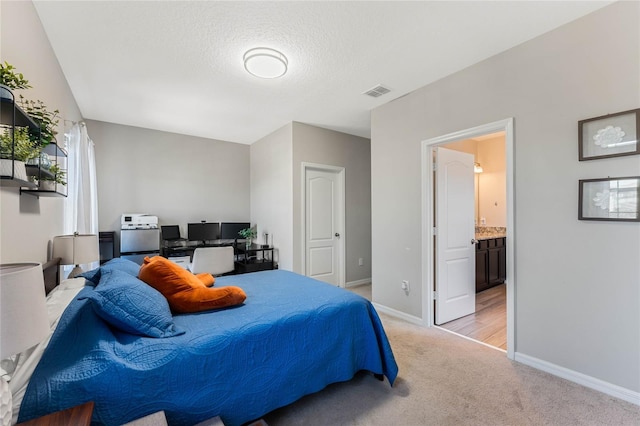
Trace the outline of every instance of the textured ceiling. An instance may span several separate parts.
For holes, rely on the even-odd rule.
[[[252,143],[293,120],[370,138],[370,113],[371,109],[602,7],[610,2],[577,1],[415,2],[321,2],[87,1],[36,1],[35,6],[84,118],[192,135],[240,143]],[[248,49],[262,46],[278,49],[289,58],[289,71],[284,77],[274,80],[258,79],[243,69],[242,56]],[[371,98],[361,93],[380,83],[393,90],[380,98]]]

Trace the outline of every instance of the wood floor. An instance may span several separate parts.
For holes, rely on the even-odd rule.
[[[454,332],[504,350],[506,350],[506,285],[502,284],[476,294],[476,311],[475,313],[441,325],[441,327]]]

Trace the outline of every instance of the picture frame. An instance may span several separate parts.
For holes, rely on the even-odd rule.
[[[578,121],[579,161],[598,159],[640,154],[640,143],[638,139],[640,132],[640,109],[636,109]]]
[[[640,175],[630,177],[604,178],[579,180],[579,203],[578,220],[607,221],[640,222]]]

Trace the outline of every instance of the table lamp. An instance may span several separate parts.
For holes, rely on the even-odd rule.
[[[99,260],[99,248],[97,235],[93,234],[81,234],[75,233],[71,235],[56,236],[53,240],[53,258],[60,257],[60,264],[67,265],[73,264],[75,267],[67,278],[73,278],[82,273],[83,269],[78,265],[94,262]]]
[[[0,360],[4,360],[12,356],[20,353],[36,345],[46,337],[50,329],[47,311],[42,265],[38,263],[16,263],[0,265]],[[12,396],[6,379],[3,375],[0,379],[0,426],[10,425],[12,418]],[[14,365],[18,363],[16,358]],[[12,374],[13,370],[7,373]]]

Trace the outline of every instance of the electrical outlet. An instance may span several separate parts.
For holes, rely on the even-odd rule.
[[[409,292],[410,290],[409,281],[407,280],[403,280],[401,284],[401,288],[406,292]]]
[[[363,266],[363,258],[359,258],[358,260],[358,264],[359,266]]]

